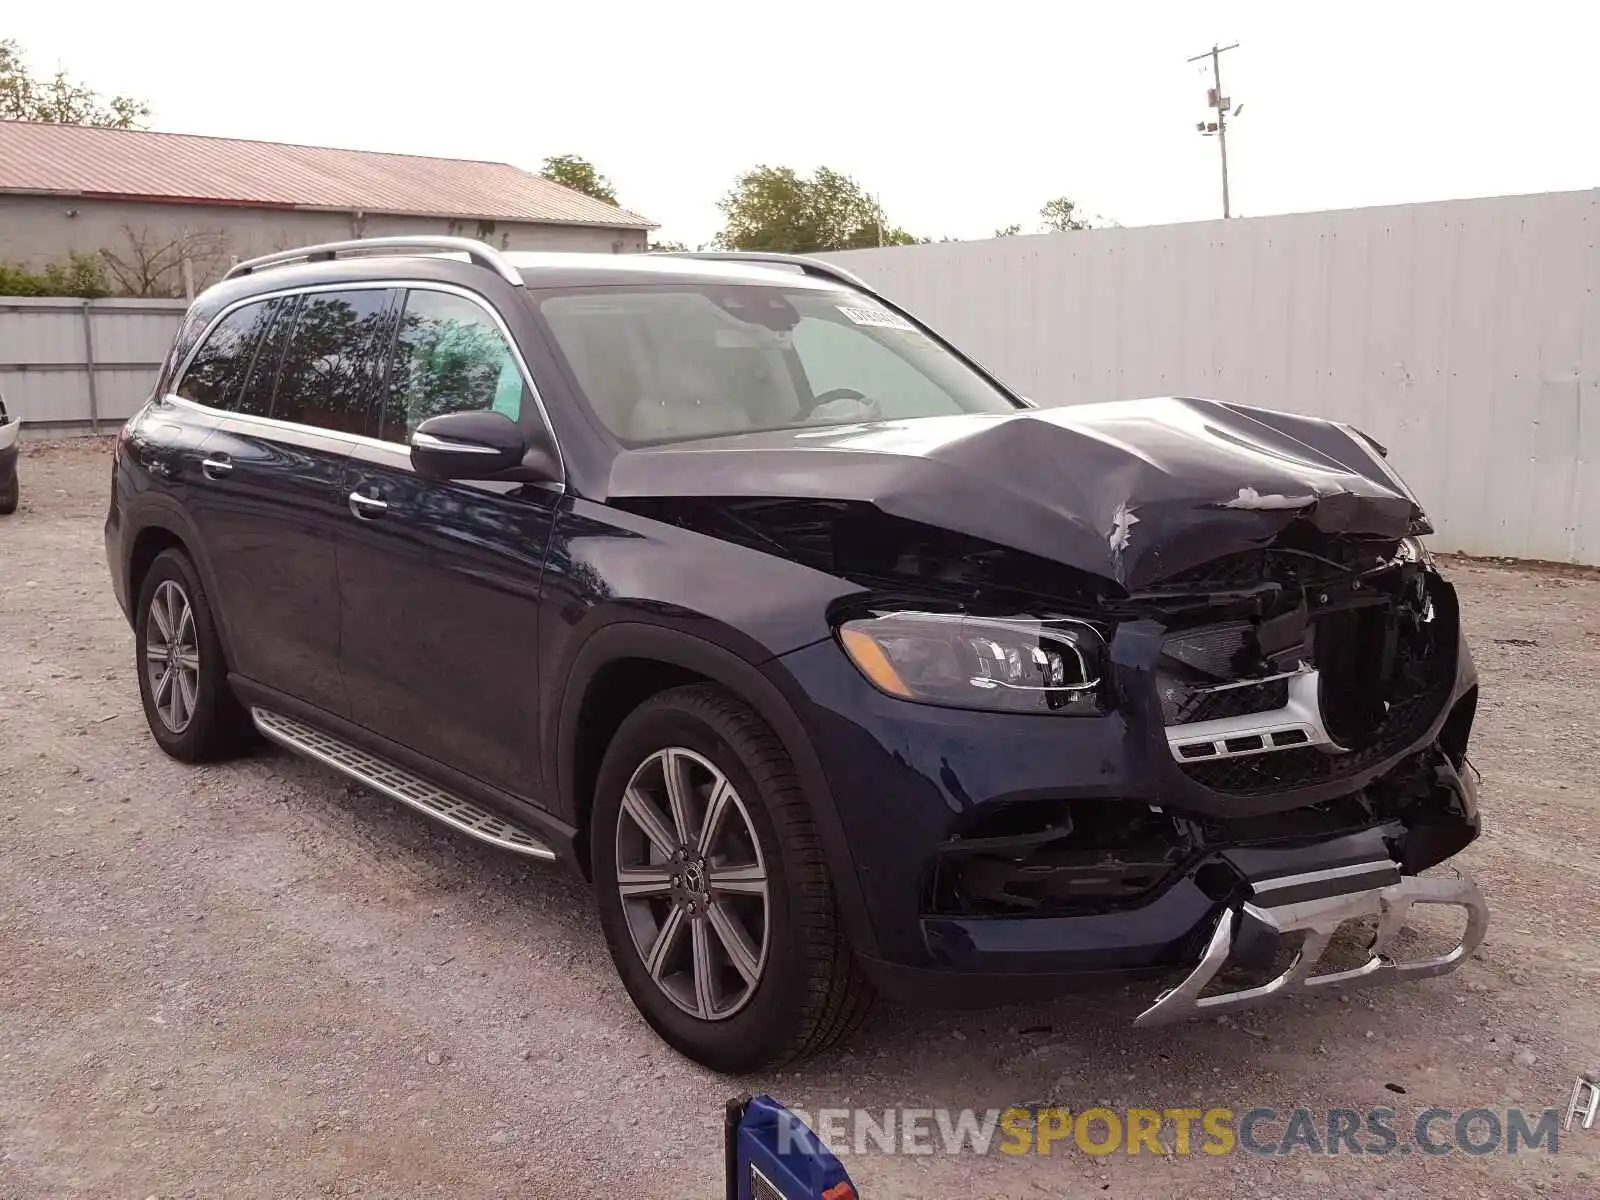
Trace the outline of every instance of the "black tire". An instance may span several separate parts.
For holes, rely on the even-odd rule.
[[[253,737],[253,724],[228,685],[226,662],[210,605],[195,567],[184,551],[172,547],[157,555],[143,580],[135,612],[136,666],[142,703],[150,731],[161,748],[171,757],[191,763],[229,758],[241,752]],[[152,608],[159,590],[167,598],[163,585],[174,586],[189,606],[192,622],[192,642],[199,658],[191,705],[186,706],[188,719],[176,729],[158,706],[149,652],[152,634]],[[164,702],[170,703],[171,692],[163,689]],[[169,687],[180,686],[174,678]]]
[[[843,934],[825,858],[797,772],[778,738],[751,708],[723,688],[707,684],[677,688],[650,698],[624,721],[607,750],[598,778],[591,827],[591,858],[601,923],[622,982],[646,1021],[674,1050],[715,1071],[740,1075],[815,1055],[853,1032],[869,1009],[873,993]],[[675,1004],[651,976],[632,934],[618,887],[618,828],[625,790],[640,765],[668,747],[682,747],[704,758],[724,775],[742,800],[746,828],[756,834],[767,877],[767,948],[763,968],[740,1009],[723,1019],[703,1020]]]
[[[18,475],[14,472],[6,486],[0,489],[0,515],[8,515],[14,513],[19,506],[20,492],[20,485]]]

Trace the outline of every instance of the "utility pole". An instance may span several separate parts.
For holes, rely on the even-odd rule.
[[[1210,50],[1186,60],[1191,63],[1210,58],[1213,76],[1213,85],[1208,94],[1208,104],[1216,113],[1216,121],[1202,121],[1197,124],[1197,129],[1205,136],[1216,136],[1220,147],[1223,214],[1224,219],[1231,217],[1226,140],[1227,120],[1229,116],[1230,101],[1223,91],[1220,67],[1220,54],[1238,47],[1238,42],[1225,46],[1214,45]],[[1242,104],[1233,110],[1233,116],[1242,108]]]

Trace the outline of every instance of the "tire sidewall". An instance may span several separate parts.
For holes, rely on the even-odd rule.
[[[601,923],[622,982],[647,1022],[672,1046],[714,1069],[737,1072],[752,1062],[782,1051],[798,1021],[804,993],[804,962],[796,934],[789,880],[794,877],[769,812],[766,798],[744,758],[716,724],[689,710],[650,702],[623,723],[607,752],[598,777],[591,840],[591,865]],[[634,945],[617,890],[615,840],[623,790],[642,761],[667,746],[680,746],[706,757],[724,773],[738,793],[757,836],[769,879],[767,961],[754,995],[737,1014],[719,1021],[702,1021],[679,1009],[650,977]]]
[[[179,550],[167,550],[156,556],[142,583],[135,612],[136,666],[140,696],[150,731],[165,752],[183,761],[199,761],[209,756],[216,746],[218,726],[227,715],[223,710],[232,700],[226,678],[226,668],[209,605],[193,563]],[[196,642],[201,658],[195,710],[187,727],[179,734],[167,729],[156,709],[146,659],[150,606],[156,590],[165,581],[176,582],[188,599],[196,629]]]

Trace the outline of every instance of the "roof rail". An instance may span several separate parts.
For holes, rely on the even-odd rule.
[[[340,256],[377,252],[395,254],[407,251],[464,254],[472,264],[488,268],[512,286],[522,286],[524,281],[519,273],[501,253],[483,242],[463,237],[419,235],[415,236],[390,236],[326,243],[272,253],[237,263],[226,272],[223,279],[234,279],[268,268],[299,262],[331,261]]]
[[[844,283],[861,290],[871,292],[871,288],[861,279],[849,271],[828,262],[808,256],[788,253],[753,251],[674,251],[661,253],[665,256],[705,260],[742,262],[754,265],[772,264],[796,267],[803,273]]]

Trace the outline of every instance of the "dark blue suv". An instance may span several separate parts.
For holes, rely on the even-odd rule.
[[[1477,691],[1453,592],[1422,544],[1427,518],[1373,440],[1336,422],[1177,398],[1040,410],[838,267],[779,255],[518,255],[451,238],[336,243],[244,262],[193,303],[149,401],[120,435],[106,539],[113,586],[136,634],[138,676],[151,733],[185,762],[227,757],[261,734],[466,833],[530,857],[565,860],[591,881],[616,968],[644,1017],[673,1047],[713,1068],[738,1072],[816,1052],[852,1030],[875,992],[935,1004],[994,1004],[1107,980],[1162,979],[1140,1024],[1230,1010],[1281,995],[1449,971],[1479,943],[1487,910],[1469,879],[1425,872],[1476,837],[1479,816],[1466,756]],[[1423,903],[1466,910],[1450,949],[1417,957],[1410,914]]]

